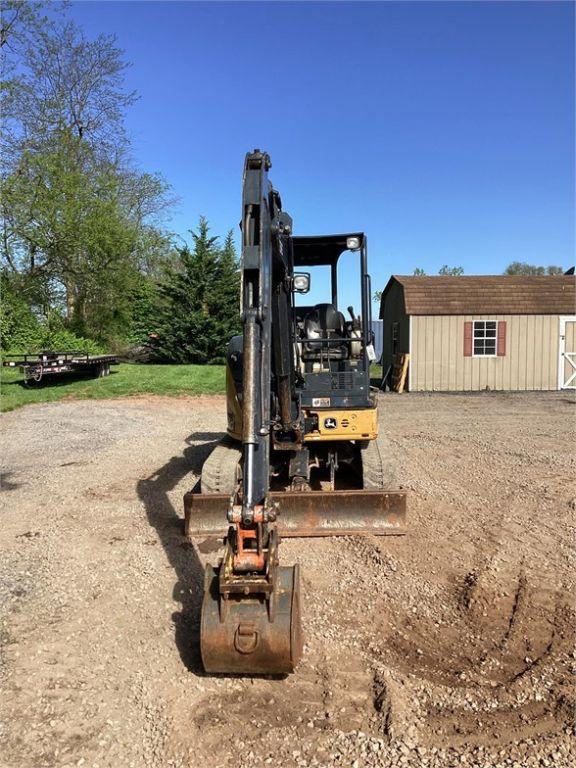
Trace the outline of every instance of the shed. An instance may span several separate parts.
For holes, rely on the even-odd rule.
[[[409,353],[408,390],[415,391],[534,390],[576,389],[576,278],[572,275],[544,276],[407,276],[393,275],[386,286],[381,299],[380,317],[383,321],[383,365],[391,365],[394,354]]]

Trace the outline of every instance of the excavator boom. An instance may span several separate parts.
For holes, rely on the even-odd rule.
[[[272,327],[288,323],[290,280],[290,240],[292,221],[281,209],[280,199],[268,180],[270,157],[256,149],[246,156],[243,181],[242,222],[242,258],[241,281],[243,339],[242,490],[222,500],[221,511],[228,509],[228,527],[225,556],[218,569],[207,568],[201,624],[201,653],[205,669],[212,672],[281,674],[293,671],[302,653],[298,568],[280,567],[277,552],[279,540],[275,524],[276,508],[269,498],[271,413]],[[291,414],[291,375],[290,338],[280,336],[276,340],[274,361],[279,373],[279,396],[283,418],[289,421]]]

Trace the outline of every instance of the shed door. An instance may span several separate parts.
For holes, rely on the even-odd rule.
[[[558,389],[576,389],[576,316],[560,316],[559,362],[558,373]]]

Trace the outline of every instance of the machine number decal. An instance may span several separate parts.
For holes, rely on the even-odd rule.
[[[330,407],[331,403],[330,397],[317,397],[312,399],[312,407]]]
[[[335,429],[337,426],[337,419],[334,417],[328,417],[324,419],[324,428],[327,429]]]

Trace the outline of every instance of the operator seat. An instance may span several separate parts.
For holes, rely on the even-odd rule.
[[[302,355],[303,361],[319,360],[321,356],[325,357],[329,354],[331,359],[343,359],[348,357],[348,347],[346,343],[339,344],[333,343],[329,345],[313,344],[305,343],[309,339],[345,339],[346,335],[344,315],[331,303],[322,303],[316,305],[309,311],[304,320],[304,337]]]

